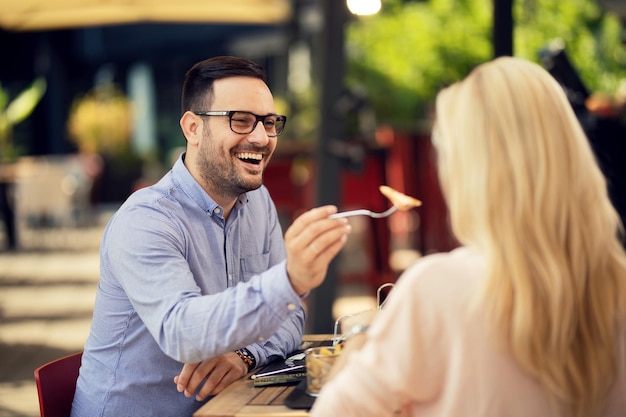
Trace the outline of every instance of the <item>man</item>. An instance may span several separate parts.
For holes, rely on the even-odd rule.
[[[156,185],[137,191],[125,202],[106,227],[101,247],[101,272],[90,335],[86,343],[71,416],[191,416],[205,401],[253,368],[296,349],[302,338],[305,315],[300,298],[323,281],[329,263],[344,245],[350,228],[346,222],[327,218],[337,210],[333,205],[310,210],[295,220],[283,237],[274,205],[261,179],[278,140],[287,118],[276,114],[273,99],[261,67],[250,61],[233,57],[217,57],[197,63],[188,71],[183,87],[180,125],[187,142],[186,152]]]

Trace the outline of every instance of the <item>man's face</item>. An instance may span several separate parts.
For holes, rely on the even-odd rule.
[[[231,130],[228,116],[203,117],[203,136],[199,145],[198,160],[198,171],[211,191],[223,197],[236,197],[245,192],[259,188],[262,183],[262,175],[276,147],[277,137],[267,137],[262,121],[258,123],[250,134],[238,134]],[[211,108],[201,110],[220,111],[242,110],[261,115],[276,113],[273,98],[267,85],[261,80],[248,77],[230,77],[215,81]]]

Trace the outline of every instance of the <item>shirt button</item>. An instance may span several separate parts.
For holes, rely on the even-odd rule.
[[[265,340],[264,337],[258,337],[258,342],[263,342]]]
[[[220,214],[221,211],[220,208],[215,208],[214,211],[215,214]]]
[[[294,311],[296,309],[296,305],[294,303],[290,303],[287,305],[287,309],[290,311]]]

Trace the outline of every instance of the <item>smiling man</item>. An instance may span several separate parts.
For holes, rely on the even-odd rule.
[[[71,416],[191,416],[204,402],[255,367],[295,350],[301,340],[305,319],[301,297],[323,282],[329,263],[343,247],[350,229],[346,221],[327,218],[337,210],[333,205],[315,208],[298,217],[283,236],[272,199],[263,184],[263,173],[270,160],[287,118],[276,113],[273,98],[261,67],[251,61],[234,57],[217,57],[197,63],[187,73],[183,87],[180,125],[187,142],[186,150],[159,183],[135,192],[109,221],[102,240],[99,282],[90,335],[86,342]]]

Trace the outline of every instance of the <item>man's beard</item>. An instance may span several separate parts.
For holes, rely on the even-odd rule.
[[[235,198],[244,193],[250,191],[257,189],[262,185],[262,178],[248,179],[239,174],[231,153],[225,153],[222,148],[212,147],[210,137],[206,134],[200,145],[197,165],[201,176],[208,183],[211,190],[223,197],[228,198]],[[267,156],[267,149],[247,149],[245,150],[263,151]]]

